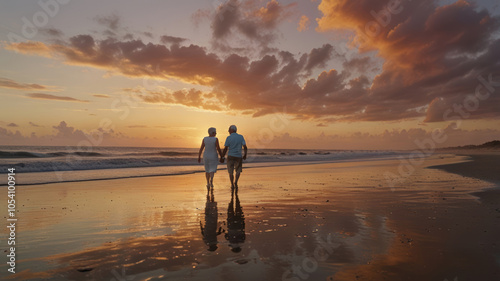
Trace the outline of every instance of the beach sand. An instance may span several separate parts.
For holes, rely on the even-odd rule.
[[[292,280],[500,280],[500,201],[497,188],[499,156],[467,156],[433,155],[395,186],[390,186],[383,175],[387,172],[396,173],[401,164],[398,160],[334,163],[243,169],[238,194],[232,196],[225,170],[216,173],[214,194],[207,194],[203,174],[196,174],[40,185],[18,187],[17,274],[8,274],[5,262],[0,268],[2,278],[18,280]],[[2,242],[1,248],[4,252],[7,246]]]

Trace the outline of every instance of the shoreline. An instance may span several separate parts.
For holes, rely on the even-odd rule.
[[[427,168],[443,170],[450,173],[454,173],[464,177],[475,178],[484,181],[491,182],[493,185],[482,190],[478,191],[474,191],[469,194],[476,197],[482,202],[493,207],[497,210],[499,210],[500,204],[500,174],[499,170],[500,164],[500,154],[489,155],[482,153],[470,153],[457,153],[457,155],[466,156],[470,158],[470,161],[432,166]]]
[[[106,172],[107,173],[131,171],[145,171],[153,169],[158,170],[168,168],[191,168],[196,169],[191,171],[182,171],[167,173],[160,173],[154,174],[118,176],[101,178],[80,179],[72,180],[64,180],[62,181],[54,180],[46,182],[31,182],[27,183],[19,182],[20,185],[28,186],[78,182],[86,182],[108,180],[135,178],[157,177],[204,173],[203,168],[203,164],[186,164],[182,165],[155,166],[147,167],[138,167],[116,168],[97,169],[93,170],[71,170],[35,172],[26,172],[18,171],[18,173],[30,176],[49,174],[80,173]],[[312,165],[322,164],[347,163],[378,161],[393,160],[397,158],[394,156],[385,156],[381,157],[375,157],[361,158],[328,160],[308,161],[272,161],[244,163],[244,169],[291,166]],[[219,164],[217,171],[223,171],[227,169],[225,163],[223,164]],[[0,182],[0,187],[8,185],[6,183]]]
[[[449,172],[461,175],[465,177],[470,177],[488,181],[500,186],[500,171],[490,168],[495,167],[500,167],[500,154],[493,154],[471,153],[458,153],[457,151],[456,156],[466,156],[470,158],[470,161],[442,165],[430,166],[427,168],[436,169],[440,169]]]

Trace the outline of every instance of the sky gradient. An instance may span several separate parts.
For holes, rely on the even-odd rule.
[[[226,138],[228,125],[236,124],[251,148],[398,149],[412,149],[424,140],[432,138],[433,131],[440,130],[445,137],[437,146],[445,147],[480,143],[500,138],[500,10],[495,1],[376,1],[370,0],[250,1],[133,1],[22,0],[0,2],[0,145],[77,145],[197,147],[210,126],[217,127],[220,138]]]

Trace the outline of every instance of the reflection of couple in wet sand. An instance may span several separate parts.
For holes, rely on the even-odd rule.
[[[245,220],[238,196],[237,189],[232,192],[231,201],[228,206],[227,215],[227,231],[224,238],[228,241],[232,251],[236,253],[241,251],[241,246],[244,242],[246,237],[245,232]]]
[[[208,247],[208,251],[215,251],[217,248],[217,236],[222,233],[222,226],[217,229],[218,225],[218,216],[217,203],[214,199],[213,188],[211,191],[207,191],[207,197],[205,209],[205,228],[200,220],[200,225],[201,231],[203,238],[203,240]]]
[[[201,154],[204,149],[203,158],[207,185],[207,189],[213,188],[213,177],[217,170],[218,163],[224,163],[226,151],[228,152],[227,167],[231,184],[231,188],[233,189],[238,187],[238,182],[242,168],[242,161],[246,159],[247,153],[247,148],[245,140],[243,136],[237,133],[237,128],[235,125],[231,125],[228,131],[230,135],[226,138],[223,152],[221,150],[218,139],[215,137],[217,133],[215,128],[212,127],[208,129],[208,136],[203,139],[199,152],[198,161],[200,164],[201,160]],[[244,151],[242,156],[242,147]]]
[[[232,251],[236,253],[241,252],[241,246],[244,242],[246,236],[245,233],[245,220],[238,196],[237,189],[232,189],[231,201],[228,206],[227,215],[227,231],[224,238],[228,241]],[[213,189],[209,189],[207,192],[207,198],[205,210],[205,228],[200,220],[200,226],[203,240],[208,247],[208,251],[214,251],[218,248],[217,245],[218,241],[216,237],[223,232],[222,227],[218,227],[218,217],[217,202],[214,201]]]

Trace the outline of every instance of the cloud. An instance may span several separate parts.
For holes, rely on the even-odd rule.
[[[209,9],[198,9],[196,12],[191,15],[191,20],[196,27],[199,27],[200,24],[205,21],[209,21],[212,15],[212,11]]]
[[[355,132],[347,135],[329,134],[321,131],[324,126],[317,126],[317,135],[301,136],[294,136],[287,132],[273,137],[272,143],[267,143],[267,147],[284,147],[300,149],[307,147],[315,149],[365,149],[369,147],[373,149],[418,149],[416,142],[426,139],[432,139],[432,131],[419,128],[395,130],[388,130],[375,134],[363,132]],[[0,127],[0,145],[62,145],[77,146],[82,141],[102,139],[101,145],[113,146],[134,144],[138,146],[153,145],[159,146],[159,140],[152,138],[148,139],[128,136],[113,129],[100,127],[88,130],[71,126],[64,121],[52,127],[53,133],[41,136],[31,133],[24,135],[17,131]],[[442,134],[445,141],[436,146],[441,147],[461,146],[471,144],[481,144],[498,138],[500,131],[496,129],[476,129],[468,130],[455,128],[454,123],[442,128]],[[176,142],[181,147],[187,141],[181,137],[173,137],[167,141]],[[197,130],[197,128],[185,127],[168,127],[167,130]],[[259,143],[258,139],[249,135],[247,141],[250,146]],[[146,128],[146,125],[130,125],[129,128]],[[153,126],[157,128],[162,126]]]
[[[275,0],[268,1],[264,7],[256,6],[257,1],[247,1],[229,0],[218,7],[215,13],[209,15],[211,18],[211,24],[213,40],[213,45],[216,49],[225,50],[242,50],[249,51],[257,47],[266,52],[270,49],[269,46],[276,38],[276,28],[279,23],[288,17],[293,14],[293,10],[296,6],[296,3],[289,4],[284,6]],[[236,42],[244,40],[244,44],[237,44]]]
[[[279,22],[293,14],[291,8],[298,6],[296,3],[289,4],[283,7],[277,0],[272,0],[267,3],[265,7],[261,7],[261,8],[254,12],[255,18],[259,19],[263,24],[266,28],[275,28]]]
[[[430,0],[416,1],[393,1],[394,5],[388,7],[386,2],[363,0],[323,0],[319,6],[323,15],[318,21],[318,31],[346,29],[357,33],[352,43],[357,43],[361,51],[376,50],[384,60],[382,72],[375,77],[369,90],[372,101],[358,118],[365,120],[377,120],[400,119],[407,117],[426,115],[418,108],[427,107],[430,111],[438,109],[438,103],[452,106],[456,101],[462,101],[475,90],[478,84],[477,76],[498,73],[500,40],[493,35],[499,30],[499,18],[474,5],[461,0],[448,5],[437,5],[437,1]],[[469,118],[488,118],[499,115],[500,111],[491,105],[500,102],[499,95],[492,96]],[[361,70],[366,69],[364,61],[353,61],[344,63],[344,67]],[[427,112],[426,122],[442,121],[443,112]]]
[[[113,15],[101,16],[97,16],[94,18],[96,22],[113,31],[117,31],[119,28],[121,24],[121,21],[119,16],[115,14],[111,14]]]
[[[331,59],[332,52],[333,50],[333,46],[329,44],[325,44],[320,48],[316,48],[312,49],[309,55],[308,61],[305,67],[306,70],[310,71],[315,68],[323,68],[325,67],[327,62]]]
[[[44,28],[40,29],[41,32],[51,37],[61,37],[65,34],[60,30],[55,28]]]
[[[57,131],[56,136],[61,137],[73,137],[85,139],[85,135],[84,134],[81,130],[77,130],[76,131],[74,127],[69,127],[65,121],[62,121],[56,126],[51,127]]]
[[[407,150],[420,149],[417,144],[425,140],[432,139],[432,131],[419,128],[392,130],[386,130],[380,133],[374,134],[363,132],[355,132],[347,135],[331,134],[322,132],[321,125],[318,129],[318,134],[314,136],[300,137],[293,136],[288,133],[281,134],[274,137],[272,142],[267,145],[270,147],[286,147],[298,149],[302,149],[305,147],[312,147],[318,149],[345,149],[349,150],[354,149],[364,150],[368,147],[375,149],[385,150],[389,149],[396,150]],[[471,130],[457,129],[452,125],[441,128],[441,132],[444,142],[435,145],[439,148],[460,146],[472,144],[478,145],[489,141],[496,140],[500,134],[500,130],[484,129],[477,129]],[[247,143],[252,140],[249,136]]]
[[[209,83],[213,74],[212,69],[221,63],[216,55],[205,52],[205,48],[196,45],[184,46],[173,45],[169,48],[165,45],[149,43],[145,43],[139,40],[120,41],[114,38],[109,37],[103,40],[96,40],[90,35],[77,35],[60,44],[50,44],[27,42],[10,44],[7,48],[18,52],[39,55],[50,53],[53,58],[61,58],[69,64],[96,67],[118,72],[126,76],[135,77],[148,77],[153,76],[167,79],[173,77],[189,82],[203,84]]]
[[[217,11],[212,20],[212,29],[213,37],[217,39],[223,38],[227,36],[231,33],[231,29],[239,23],[241,17],[240,12],[239,1],[235,0],[230,0],[225,3],[220,5],[217,10]]]
[[[355,71],[359,73],[366,73],[370,71],[375,67],[373,61],[370,57],[366,56],[365,57],[355,58],[352,59],[344,62],[343,66],[345,70],[350,72]]]
[[[323,0],[318,7],[324,15],[318,21],[318,31],[346,29],[356,32],[360,52],[375,50],[383,62],[381,69],[373,56],[356,57],[343,61],[343,70],[327,69],[327,62],[340,57],[329,43],[299,55],[277,50],[254,57],[231,48],[221,54],[209,52],[205,47],[193,44],[188,45],[172,44],[176,37],[166,37],[161,44],[148,42],[137,39],[122,40],[112,37],[99,38],[84,33],[53,44],[37,42],[10,43],[5,48],[28,54],[47,55],[73,65],[91,66],[129,77],[150,77],[158,79],[173,79],[193,84],[192,89],[177,91],[162,89],[144,91],[141,97],[145,102],[175,104],[209,110],[232,111],[260,116],[272,113],[286,104],[287,113],[298,119],[312,119],[323,124],[342,121],[386,121],[421,118],[427,122],[442,121],[443,110],[463,101],[481,84],[479,76],[487,80],[491,73],[494,81],[499,81],[500,41],[493,36],[499,29],[499,19],[471,4],[461,1],[448,5],[439,6],[430,0],[404,2],[403,8],[391,6],[391,13],[384,2],[364,0]],[[293,10],[293,6],[284,6],[272,0],[262,7],[251,4],[256,2],[230,0],[219,6],[212,19],[213,38],[224,41],[240,35],[260,45],[263,36],[274,36],[276,26]],[[467,118],[491,118],[500,116],[497,105],[500,101],[500,96],[492,94]],[[380,25],[378,34],[366,35],[376,24]],[[366,72],[381,71],[372,80]],[[197,90],[201,84],[204,90]]]
[[[5,45],[5,49],[15,51],[22,54],[31,55],[36,55],[44,57],[49,57],[49,58],[53,56],[52,51],[50,47],[44,43],[40,42],[29,41],[27,42],[15,43],[7,44]]]
[[[127,126],[127,128],[148,128],[148,126],[144,125],[131,125]]]
[[[34,84],[20,83],[10,79],[2,77],[0,77],[0,87],[13,89],[22,90],[53,90],[56,88],[52,86],[41,85],[39,84]]]
[[[89,101],[83,100],[81,100],[70,97],[62,96],[58,96],[50,94],[36,93],[30,93],[25,95],[27,96],[27,97],[35,99],[39,99],[54,100],[60,101],[79,102],[87,102]]]
[[[187,39],[179,37],[170,36],[166,35],[162,36],[161,35],[160,41],[164,44],[180,44],[186,41]]]
[[[298,24],[297,30],[300,32],[308,30],[310,25],[310,20],[306,15],[302,15]]]
[[[217,100],[215,94],[211,93],[205,93],[199,90],[192,89],[188,90],[181,90],[173,92],[164,89],[160,91],[146,91],[147,94],[140,94],[139,97],[143,99],[145,102],[152,103],[179,104],[190,107],[202,108],[202,109],[219,111],[226,107],[221,106]]]
[[[88,141],[93,145],[118,146],[128,146],[132,145],[141,146],[157,146],[165,141],[170,144],[174,144],[178,146],[185,144],[185,140],[181,140],[177,137],[166,137],[159,140],[157,138],[137,137],[132,137],[114,130],[114,125],[103,127],[98,127],[91,129],[78,128],[71,126],[66,121],[61,121],[58,125],[52,126],[53,132],[49,134],[39,136],[33,132],[26,135],[21,134],[18,130],[14,131],[0,127],[0,145],[49,145],[77,147],[83,143],[85,148],[91,149],[88,145]]]
[[[56,58],[61,58],[69,64],[91,66],[132,77],[152,77],[166,79],[174,78],[189,83],[211,87],[209,91],[203,92],[193,89],[173,92],[165,90],[157,91],[148,91],[148,95],[140,96],[147,102],[178,104],[210,110],[224,110],[239,111],[256,116],[262,116],[273,112],[286,101],[289,113],[303,119],[333,117],[348,119],[356,119],[352,115],[363,110],[371,102],[368,93],[369,81],[363,76],[348,79],[346,74],[332,69],[323,71],[316,77],[308,77],[312,70],[325,65],[332,55],[332,46],[328,43],[296,58],[292,53],[282,51],[275,55],[266,55],[259,59],[251,60],[247,57],[235,54],[230,55],[224,59],[212,53],[208,53],[205,48],[193,44],[186,46],[173,45],[169,47],[161,44],[145,43],[140,40],[121,41],[111,38],[99,40],[89,35],[76,35],[63,44],[44,45],[40,48],[49,48]],[[18,47],[24,50],[23,43],[11,44],[12,48]]]
[[[29,122],[29,125],[33,127],[43,127],[43,126],[36,124],[32,122]]]
[[[101,94],[93,94],[92,96],[99,98],[110,98],[110,96],[109,95]]]
[[[147,37],[152,38],[154,38],[154,35],[150,32],[144,32],[141,34],[143,34]]]

